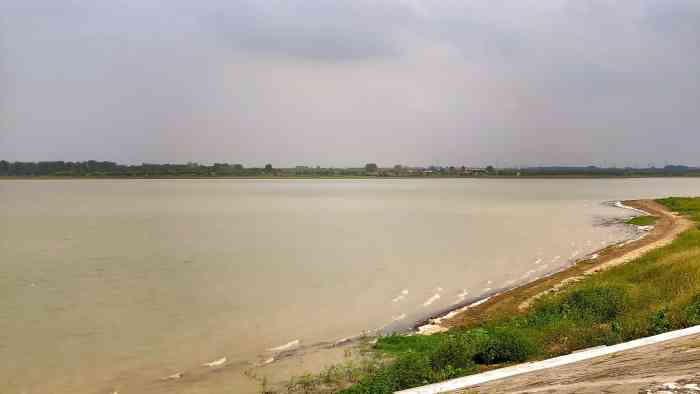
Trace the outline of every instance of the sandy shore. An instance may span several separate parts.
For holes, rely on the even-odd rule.
[[[430,321],[429,325],[421,324],[421,331],[427,334],[443,331],[453,327],[468,327],[476,325],[485,320],[496,315],[520,313],[524,310],[537,298],[545,294],[556,291],[589,275],[632,260],[652,250],[669,244],[682,232],[688,229],[693,225],[691,221],[672,212],[662,205],[652,200],[632,200],[623,202],[624,206],[640,210],[659,218],[652,229],[643,237],[639,239],[609,246],[593,254],[591,258],[580,261],[561,271],[522,286],[497,294],[466,307],[461,307]]]

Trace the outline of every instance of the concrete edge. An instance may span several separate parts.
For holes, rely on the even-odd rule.
[[[610,346],[595,347],[566,355],[541,361],[525,363],[473,375],[467,376],[433,384],[409,389],[396,392],[396,394],[434,394],[468,388],[489,382],[514,376],[569,364],[640,347],[654,344],[695,334],[700,334],[700,325],[691,327]]]

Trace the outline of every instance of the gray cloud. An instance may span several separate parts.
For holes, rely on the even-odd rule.
[[[689,0],[591,1],[538,0],[469,2],[405,0],[364,1],[212,1],[208,2],[133,0],[96,4],[67,1],[9,0],[0,7],[0,159],[21,160],[98,158],[121,161],[238,161],[246,163],[348,165],[371,161],[413,164],[633,164],[672,161],[698,165],[700,87],[698,39],[700,35],[700,5]]]
[[[697,47],[700,30],[700,3],[695,1],[683,0],[677,0],[672,2],[658,3],[652,2],[648,3],[645,12],[646,23],[659,32],[667,35],[669,39],[675,39],[684,38],[694,42]]]
[[[339,1],[324,1],[312,2],[296,0],[280,2],[240,1],[233,7],[224,7],[210,10],[210,15],[203,19],[205,23],[209,22],[218,30],[225,45],[229,44],[235,49],[242,49],[256,53],[287,56],[326,61],[343,61],[395,55],[397,50],[392,41],[391,33],[392,23],[402,16],[399,8],[388,7],[377,4],[343,0]]]

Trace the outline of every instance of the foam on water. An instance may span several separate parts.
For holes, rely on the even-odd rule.
[[[405,319],[407,315],[404,313],[401,314],[397,316],[393,316],[392,318],[392,321],[399,321]]]
[[[174,380],[181,379],[184,375],[184,373],[182,372],[177,372],[175,373],[161,378],[161,380]]]
[[[409,293],[407,289],[405,289],[401,291],[401,293],[392,299],[392,302],[397,302],[401,301],[406,298],[407,294]]]
[[[469,293],[467,290],[462,290],[461,292],[457,294],[457,298],[453,303],[452,305],[455,305],[460,303],[464,301]]]
[[[202,364],[204,366],[210,367],[214,367],[223,365],[227,362],[227,358],[226,357],[222,357],[222,358],[206,363]]]
[[[395,303],[401,301],[406,297],[403,295],[399,295],[397,296],[391,300]]]
[[[430,305],[442,297],[438,294],[436,293],[427,300],[422,304],[425,308],[426,307]]]
[[[268,349],[268,351],[273,352],[279,352],[287,350],[289,350],[296,347],[300,345],[300,340],[296,339],[285,344],[275,347]]]

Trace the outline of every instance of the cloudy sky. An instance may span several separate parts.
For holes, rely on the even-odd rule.
[[[694,0],[461,0],[210,0],[0,0],[0,160],[109,160],[122,162],[221,161],[250,164],[346,166],[372,161],[382,164],[503,165],[662,165],[666,162],[700,165],[700,1]]]

